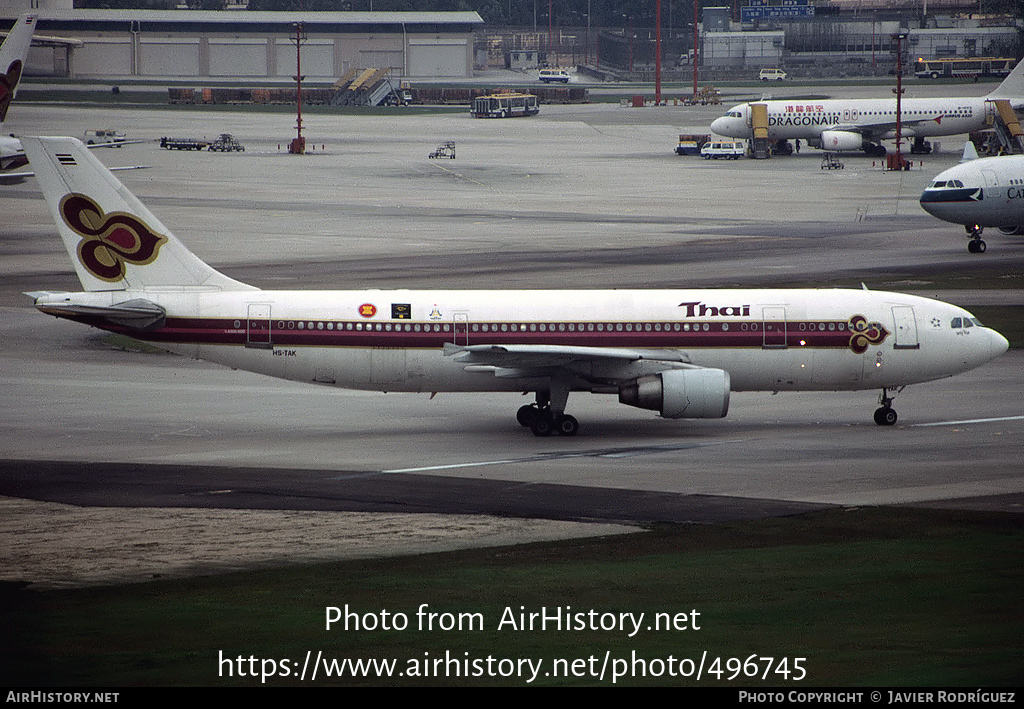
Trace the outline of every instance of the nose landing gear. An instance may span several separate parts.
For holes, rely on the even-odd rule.
[[[879,398],[880,407],[874,411],[874,421],[877,425],[884,426],[892,426],[897,422],[898,416],[892,406],[895,395],[902,391],[904,387],[900,387],[893,391],[893,396],[889,396],[889,389],[883,388]]]
[[[970,237],[971,241],[968,242],[968,251],[971,253],[984,253],[987,247],[985,241],[983,241],[981,237],[983,229],[981,226],[974,225],[972,226],[965,227]]]

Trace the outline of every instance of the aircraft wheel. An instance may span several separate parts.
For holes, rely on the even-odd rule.
[[[530,427],[535,436],[542,437],[550,436],[554,431],[554,423],[550,415],[542,415],[536,416]]]
[[[573,436],[577,434],[579,427],[578,421],[572,415],[561,415],[557,420],[555,424],[555,428],[560,435],[565,436]]]
[[[530,427],[537,416],[538,411],[536,407],[532,405],[524,405],[518,409],[516,417],[519,424],[524,427]]]
[[[986,242],[980,239],[974,239],[968,243],[968,251],[971,253],[984,253],[987,248]]]
[[[897,422],[898,416],[894,409],[888,406],[884,406],[877,409],[874,413],[874,420],[877,425],[884,426],[892,426]]]

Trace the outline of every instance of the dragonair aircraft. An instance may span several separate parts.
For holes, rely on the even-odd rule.
[[[921,195],[920,204],[925,211],[942,220],[963,225],[969,237],[968,250],[972,253],[983,253],[987,248],[981,237],[984,227],[996,227],[1003,233],[1009,235],[1024,233],[1024,155],[1007,155],[980,159],[969,141],[961,164],[941,172]]]
[[[895,97],[875,99],[771,100],[739,104],[711,123],[711,130],[722,136],[745,139],[752,137],[755,104],[766,106],[767,137],[774,143],[795,139],[803,140],[813,147],[831,151],[845,152],[862,150],[869,155],[884,156],[886,151],[881,141],[895,137],[896,115],[896,101]],[[1007,100],[1014,111],[1024,110],[1024,61],[1021,61],[993,92],[983,97],[927,98],[902,98],[901,103],[901,134],[904,139],[913,139],[912,152],[929,152],[924,140],[929,137],[964,134],[989,128],[997,113],[996,100]]]
[[[78,140],[71,138],[22,138],[84,291],[28,293],[42,312],[144,340],[181,354],[286,379],[355,389],[412,392],[536,392],[536,404],[520,407],[516,419],[538,435],[575,435],[580,424],[565,409],[570,392],[612,393],[624,404],[653,410],[668,418],[716,418],[726,416],[732,390],[881,390],[875,421],[882,426],[896,423],[891,397],[907,385],[951,376],[981,365],[1007,350],[1007,340],[959,307],[921,297],[864,290],[774,290],[300,291],[260,290],[220,274],[187,249]]]
[[[17,20],[0,48],[0,104],[0,131],[5,120],[10,104],[14,98],[23,73],[24,66],[37,20],[37,14],[24,14]],[[0,171],[12,170],[27,164],[20,142],[14,137],[0,137]]]

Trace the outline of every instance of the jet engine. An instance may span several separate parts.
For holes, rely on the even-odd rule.
[[[998,230],[1002,233],[1006,235],[1019,235],[1024,234],[1024,226],[1018,225],[1010,225],[998,227]]]
[[[863,137],[859,134],[854,132],[837,130],[826,130],[821,133],[821,149],[828,151],[838,151],[845,152],[862,150],[865,142]]]
[[[727,414],[730,394],[730,378],[728,372],[720,369],[703,368],[699,369],[672,369],[641,377],[619,389],[619,400],[622,404],[659,411],[661,416],[667,418],[721,418]]]

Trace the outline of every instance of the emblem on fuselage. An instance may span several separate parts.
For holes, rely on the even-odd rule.
[[[884,341],[890,333],[881,323],[869,323],[865,317],[857,315],[850,319],[849,324],[852,334],[849,341],[850,350],[859,355],[866,351],[869,345],[877,345]]]
[[[370,303],[363,303],[358,308],[359,315],[363,317],[368,318],[372,317],[376,314],[377,310],[376,306]]]
[[[145,265],[153,262],[157,257],[160,249],[169,239],[165,236],[156,234],[143,222],[133,215],[121,212],[105,213],[93,200],[81,194],[74,193],[63,197],[58,211],[66,225],[82,238],[77,250],[79,260],[92,275],[107,282],[116,282],[125,279],[125,264]]]

